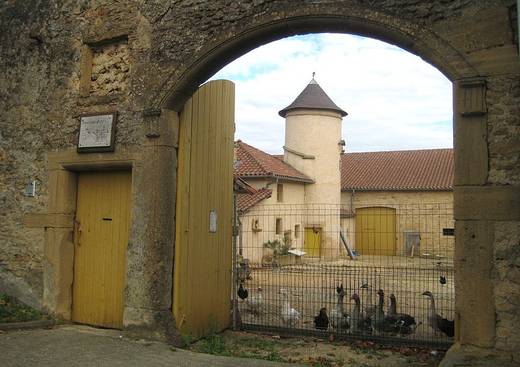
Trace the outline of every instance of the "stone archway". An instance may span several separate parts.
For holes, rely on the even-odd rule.
[[[486,94],[489,83],[496,83],[488,76],[494,65],[477,62],[448,40],[450,33],[443,37],[427,28],[397,16],[390,16],[370,11],[366,8],[349,4],[350,13],[342,15],[335,14],[324,6],[304,6],[294,12],[284,8],[283,14],[267,15],[255,18],[253,22],[237,25],[221,38],[213,37],[213,42],[197,51],[190,61],[172,72],[153,99],[154,108],[165,108],[177,111],[198,85],[227,63],[259,45],[291,35],[318,32],[343,32],[372,37],[394,44],[420,56],[443,72],[454,84],[455,191],[456,243],[455,265],[456,269],[456,307],[457,327],[456,344],[452,349],[451,358],[456,359],[471,347],[476,347],[480,354],[492,353],[497,344],[497,325],[492,276],[494,239],[496,234],[495,223],[509,220],[518,220],[518,215],[510,214],[518,210],[519,198],[514,188],[490,187],[489,172],[490,157],[488,143],[488,110],[494,102]],[[498,200],[504,204],[499,209],[493,204]]]

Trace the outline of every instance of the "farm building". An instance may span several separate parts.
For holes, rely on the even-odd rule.
[[[273,262],[273,257],[294,249],[304,252],[303,259],[330,259],[347,256],[347,247],[362,255],[418,256],[437,259],[452,258],[454,245],[453,228],[453,149],[438,149],[353,153],[343,153],[345,143],[341,137],[342,118],[348,114],[337,106],[313,79],[292,104],[280,111],[280,116],[286,117],[284,155],[271,155],[239,140],[235,144],[235,174],[257,190],[253,193],[237,194],[237,206],[242,230],[238,253],[254,264]]]

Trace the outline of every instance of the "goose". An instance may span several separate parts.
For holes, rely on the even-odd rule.
[[[263,295],[262,291],[263,292],[261,287],[258,287],[257,290],[256,294],[254,294],[246,300],[249,309],[252,313],[256,314],[260,314],[263,308],[264,302]]]
[[[404,335],[405,334],[409,334],[413,333],[418,325],[415,320],[415,318],[410,315],[402,313],[397,313],[397,301],[395,295],[392,293],[389,298],[390,298],[390,304],[388,313],[387,317],[395,319],[395,323],[396,331],[400,334]]]
[[[384,291],[380,288],[377,293],[379,298],[378,303],[376,307],[374,315],[371,319],[372,323],[372,328],[379,332],[398,332],[400,325],[397,324],[397,318],[392,315],[386,315],[384,311]]]
[[[345,330],[349,329],[349,324],[350,316],[344,312],[344,307],[343,302],[345,294],[342,283],[336,290],[337,296],[337,304],[335,308],[331,311],[330,316],[330,321],[333,328],[339,330]]]
[[[434,296],[430,291],[426,291],[421,295],[427,296],[430,300],[429,308],[428,309],[427,320],[430,327],[435,331],[439,331],[443,333],[449,337],[454,337],[454,320],[449,320],[443,317],[436,312]]]
[[[360,298],[358,294],[354,293],[349,299],[354,300],[355,304],[351,316],[351,330],[353,333],[362,332],[371,332],[370,319],[364,318],[361,313],[361,309]]]
[[[282,301],[281,316],[282,320],[286,325],[290,326],[295,323],[300,319],[300,314],[298,311],[291,307],[289,302],[288,295],[287,291],[284,289],[280,289],[279,293],[282,295]]]

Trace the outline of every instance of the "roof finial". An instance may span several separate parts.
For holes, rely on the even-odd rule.
[[[314,72],[312,72],[312,78],[309,84],[317,84],[317,83],[314,78],[316,73]]]

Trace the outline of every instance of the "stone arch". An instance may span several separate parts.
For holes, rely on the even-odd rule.
[[[487,139],[486,82],[490,68],[470,55],[456,38],[461,29],[442,32],[428,28],[429,22],[399,15],[398,10],[402,3],[396,2],[393,12],[374,11],[373,5],[347,2],[344,9],[336,3],[330,6],[321,2],[301,5],[299,9],[292,9],[285,1],[275,1],[268,4],[261,15],[248,15],[214,30],[202,29],[200,36],[189,35],[198,41],[191,55],[179,56],[179,63],[170,66],[166,60],[161,63],[164,80],[160,85],[156,84],[147,98],[147,106],[151,111],[166,110],[179,111],[198,86],[228,63],[258,46],[289,36],[319,32],[348,33],[374,38],[400,47],[420,57],[435,67],[454,83],[454,101],[455,173],[455,216],[459,223],[455,259],[457,270],[456,281],[465,286],[478,277],[480,291],[488,295],[493,292],[492,281],[486,277],[484,270],[492,267],[489,256],[493,246],[491,230],[485,220],[509,218],[505,210],[501,210],[499,215],[486,217],[481,211],[463,203],[475,193],[491,196],[501,194],[494,191],[489,195],[479,189],[487,183],[489,160]],[[496,327],[495,316],[495,306],[493,302],[480,303],[475,307],[477,292],[459,286],[457,290],[456,315],[458,327],[453,355],[464,354],[458,350],[459,346],[475,346],[486,351],[494,347]],[[476,238],[475,232],[486,243],[481,247],[488,257],[479,264],[482,254],[477,250],[470,249],[466,244],[469,237]],[[492,207],[491,200],[482,207]],[[509,64],[502,69],[508,71]]]
[[[292,15],[273,21],[271,16],[265,16],[266,19],[257,19],[254,24],[243,23],[243,27],[236,27],[236,31],[228,37],[224,37],[198,51],[192,62],[171,72],[165,82],[153,97],[152,108],[166,108],[178,111],[198,86],[231,61],[260,46],[289,36],[324,32],[353,34],[377,39],[400,47],[418,56],[438,69],[451,81],[479,75],[477,69],[446,41],[428,29],[396,17],[383,16],[369,12],[358,14],[339,15],[313,12],[312,7],[307,15],[304,10],[299,10],[302,14]]]

